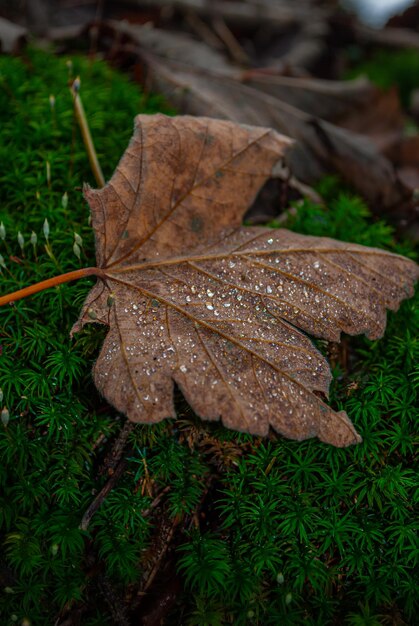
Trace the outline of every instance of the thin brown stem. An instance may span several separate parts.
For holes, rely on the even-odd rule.
[[[73,99],[75,115],[77,119],[88,156],[92,171],[94,175],[96,182],[100,188],[105,185],[105,181],[100,164],[99,163],[94,145],[91,135],[86,116],[82,102],[74,82],[70,89],[73,96]]]
[[[91,503],[83,515],[79,528],[83,530],[87,530],[91,520],[96,511],[100,508],[107,496],[110,492],[123,473],[127,464],[127,459],[122,457],[126,449],[128,439],[135,427],[133,423],[127,420],[116,438],[108,455],[106,456],[104,464],[110,478]]]
[[[103,276],[103,270],[95,267],[89,267],[62,274],[40,282],[4,296],[0,297],[0,306],[2,306],[16,301],[55,286],[82,278],[94,275],[99,276]]]
[[[89,506],[83,515],[79,528],[84,531],[88,529],[90,522],[95,513],[101,506],[109,493],[122,475],[127,465],[126,459],[122,459],[115,469],[110,478]]]

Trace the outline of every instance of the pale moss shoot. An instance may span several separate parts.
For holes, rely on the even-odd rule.
[[[24,247],[25,243],[24,238],[21,232],[19,230],[17,236],[18,243],[21,249],[22,253],[24,252]]]
[[[48,218],[45,218],[43,226],[43,231],[46,241],[48,242],[50,231],[49,223],[47,219]]]

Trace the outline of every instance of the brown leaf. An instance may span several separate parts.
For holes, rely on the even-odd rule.
[[[323,18],[328,14],[327,10],[312,5],[312,3],[298,3],[298,6],[291,6],[288,0],[282,1],[276,0],[275,4],[270,0],[260,0],[256,3],[252,1],[216,0],[209,2],[205,0],[175,0],[172,5],[185,12],[193,11],[202,16],[212,16],[216,14],[222,15],[226,22],[241,26],[268,26],[278,28],[291,27],[298,24]],[[167,0],[146,0],[141,3],[147,6],[166,8]]]
[[[26,28],[0,17],[0,49],[2,53],[10,53],[17,54],[26,42],[28,32]]]
[[[183,112],[196,115],[208,114],[214,117],[228,119],[240,123],[260,125],[273,128],[297,140],[287,156],[287,161],[293,173],[298,179],[310,184],[331,171],[337,171],[343,179],[360,193],[373,205],[388,208],[397,205],[411,197],[411,190],[400,181],[391,162],[381,154],[375,142],[368,137],[338,126],[303,111],[279,99],[227,77],[210,72],[195,71],[170,63],[163,64],[151,55],[147,55],[147,63],[150,69],[150,78],[156,91],[162,93]]]
[[[233,66],[227,62],[221,53],[214,50],[204,43],[196,40],[184,33],[167,31],[153,27],[149,24],[141,25],[109,20],[101,26],[103,30],[109,28],[119,35],[127,36],[155,55],[161,58],[167,58],[180,63],[191,62],[197,69],[209,69],[227,75],[233,75],[236,71]]]
[[[364,77],[352,80],[340,81],[325,80],[309,77],[304,78],[264,74],[257,71],[250,71],[243,74],[243,82],[252,88],[268,94],[306,113],[317,117],[352,131],[375,137],[385,136],[391,133],[400,136],[404,123],[401,107],[396,88],[385,91],[379,89]]]
[[[387,156],[402,136],[404,121],[396,89],[384,92],[365,79],[350,81],[331,81],[308,77],[282,76],[265,68],[243,71],[228,63],[221,55],[202,42],[197,42],[182,33],[168,33],[163,30],[108,21],[100,26],[103,31],[112,30],[119,36],[127,37],[147,68],[147,86],[163,94],[183,113],[216,117],[241,123],[271,127],[298,140],[286,158],[294,177],[289,186],[296,189],[295,180],[311,185],[330,172],[338,172],[341,178],[365,198],[375,212],[396,215],[400,205],[408,206],[412,198],[412,185],[415,181],[409,173],[397,171]]]
[[[336,341],[342,331],[352,334],[365,332],[371,339],[383,335],[386,307],[396,309],[400,300],[410,295],[417,268],[412,261],[386,252],[324,238],[308,237],[283,230],[241,226],[242,215],[290,142],[270,129],[248,127],[210,118],[138,116],[135,134],[110,182],[101,190],[86,189],[96,235],[97,261],[104,275],[89,294],[74,331],[93,319],[111,326],[94,369],[95,383],[106,398],[133,421],[152,423],[174,416],[173,387],[175,381],[192,407],[204,420],[220,420],[229,428],[265,436],[270,426],[287,437],[299,440],[314,436],[341,447],[361,440],[345,412],[334,412],[315,392],[327,395],[330,379],[329,365],[304,333]]]
[[[178,64],[178,70],[197,70],[235,79],[254,89],[267,94],[304,112],[357,132],[375,136],[394,134],[400,136],[404,123],[400,104],[396,88],[385,92],[379,89],[364,77],[353,80],[336,81],[307,77],[281,76],[273,71],[256,69],[244,71],[229,63],[223,55],[202,41],[197,41],[184,32],[173,32],[153,27],[149,24],[143,25],[108,20],[101,24],[101,32],[116,37],[127,37],[141,47],[143,54],[153,55],[161,64]]]

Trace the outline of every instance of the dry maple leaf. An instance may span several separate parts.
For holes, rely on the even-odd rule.
[[[368,136],[334,124],[283,101],[262,89],[262,79],[252,81],[250,86],[232,78],[218,73],[190,68],[171,62],[162,62],[149,54],[143,55],[150,70],[148,75],[155,90],[163,95],[180,111],[198,116],[204,114],[242,124],[254,124],[270,127],[293,138],[297,141],[287,155],[287,163],[296,178],[309,185],[331,171],[336,171],[343,180],[353,187],[373,206],[388,209],[408,201],[413,191],[399,180],[393,164],[378,148],[377,144],[382,140],[386,145],[390,136],[395,137],[394,127],[388,126],[386,134],[382,127],[375,140]],[[271,81],[271,91],[275,92],[275,76]],[[380,109],[374,109],[375,104],[370,103],[379,119]],[[359,111],[358,122],[367,116]],[[366,119],[367,126],[373,128],[373,124]],[[393,106],[389,100],[388,106]]]
[[[327,362],[304,333],[336,341],[342,331],[352,334],[365,333],[373,339],[382,335],[385,326],[386,308],[396,309],[400,300],[410,295],[417,268],[410,260],[383,251],[323,238],[304,236],[284,230],[241,226],[242,216],[291,141],[270,129],[249,127],[211,118],[137,116],[135,133],[110,182],[102,190],[85,189],[96,235],[97,261],[102,276],[88,296],[74,332],[93,320],[109,324],[109,331],[94,370],[95,383],[106,399],[135,422],[152,423],[174,416],[173,389],[175,381],[196,413],[206,420],[221,420],[226,427],[264,436],[271,426],[286,437],[300,440],[315,436],[339,447],[361,441],[346,413],[333,411],[315,392],[327,395],[331,375]]]

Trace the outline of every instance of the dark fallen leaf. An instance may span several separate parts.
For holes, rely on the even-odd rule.
[[[146,26],[108,21],[105,26],[112,28],[115,32],[129,37],[147,51],[162,61],[179,64],[179,69],[186,68],[201,70],[240,81],[253,88],[267,94],[304,112],[356,132],[376,137],[378,142],[390,134],[400,137],[404,122],[399,99],[396,89],[385,91],[379,89],[365,78],[348,81],[335,81],[306,77],[283,76],[270,72],[254,70],[243,72],[228,62],[224,56],[203,42],[197,41],[185,33],[179,32],[171,32]],[[286,58],[282,58],[282,63],[286,63]]]
[[[102,29],[110,29],[117,33],[128,37],[158,57],[169,59],[182,63],[190,63],[198,69],[209,69],[225,75],[231,75],[238,72],[225,58],[220,52],[184,33],[178,32],[170,32],[147,25],[131,24],[127,22],[120,22],[109,20],[102,27]]]
[[[3,53],[11,53],[15,54],[18,53],[26,42],[28,33],[27,29],[4,18],[0,17],[0,51]]]
[[[272,71],[254,69],[244,72],[229,62],[224,55],[204,42],[198,41],[189,35],[182,32],[173,32],[153,27],[149,24],[143,25],[108,20],[101,25],[102,32],[113,32],[117,37],[126,36],[162,62],[177,63],[180,69],[193,69],[202,70],[236,79],[253,88],[268,94],[309,114],[355,131],[371,134],[394,131],[403,129],[403,121],[399,99],[395,90],[385,92],[379,89],[365,78],[348,81],[335,81],[306,77],[282,76]]]
[[[260,0],[256,3],[252,1],[244,0],[238,2],[234,0],[194,0],[171,0],[169,4],[166,0],[142,0],[142,6],[166,9],[168,4],[174,8],[186,12],[194,11],[198,15],[205,17],[222,16],[227,23],[237,26],[269,26],[278,28],[291,27],[306,22],[321,19],[328,15],[328,11],[310,2],[301,2],[294,6],[287,0],[277,0],[273,2],[269,0]]]
[[[396,89],[384,92],[365,79],[350,81],[328,81],[308,77],[282,76],[265,68],[243,71],[229,63],[224,57],[207,45],[181,33],[168,33],[161,29],[123,25],[110,21],[101,25],[102,32],[110,30],[129,39],[148,68],[147,85],[164,94],[181,112],[196,115],[208,115],[241,123],[271,127],[296,139],[296,144],[288,154],[287,161],[294,178],[290,181],[285,176],[278,176],[294,190],[296,179],[309,186],[328,173],[337,172],[345,182],[362,195],[376,212],[385,212],[394,217],[400,229],[408,227],[398,208],[411,206],[414,178],[411,172],[397,171],[387,156],[403,135],[404,121]],[[409,225],[413,220],[412,211],[407,208]]]
[[[336,123],[354,110],[363,109],[371,99],[371,91],[374,89],[369,81],[363,78],[350,81],[333,81],[307,77],[279,76],[262,69],[263,70],[250,70],[242,75],[242,80],[244,84],[268,94],[301,110]]]
[[[400,103],[396,90],[382,91],[365,78],[360,78],[349,81],[335,81],[304,77],[300,78],[284,76],[268,75],[253,71],[244,75],[244,84],[260,91],[266,93],[311,115],[333,123],[338,126],[374,137],[383,135],[395,134],[399,137],[404,124]]]
[[[209,118],[138,116],[135,134],[110,182],[102,190],[85,189],[96,235],[97,264],[104,274],[89,294],[74,332],[93,319],[111,326],[93,373],[97,387],[110,402],[134,421],[153,423],[174,415],[173,388],[175,381],[194,410],[205,420],[220,420],[230,428],[265,436],[270,426],[283,435],[299,440],[315,436],[338,447],[361,441],[346,413],[333,411],[315,392],[327,395],[331,375],[328,364],[304,333],[336,341],[342,331],[350,334],[365,333],[373,339],[383,335],[387,308],[397,309],[400,300],[411,295],[417,268],[412,261],[386,252],[324,238],[302,236],[285,230],[241,226],[242,215],[291,142],[271,129],[248,127]]]
[[[375,142],[368,137],[335,125],[303,111],[279,99],[230,78],[203,71],[196,72],[170,63],[162,63],[148,54],[146,58],[150,71],[150,79],[155,89],[161,92],[183,112],[195,115],[207,114],[219,118],[229,119],[236,122],[271,127],[298,140],[288,153],[287,161],[293,174],[300,180],[310,184],[331,171],[337,171],[343,179],[359,191],[372,205],[386,208],[395,206],[410,198],[412,191],[399,180],[391,162],[381,154]]]

